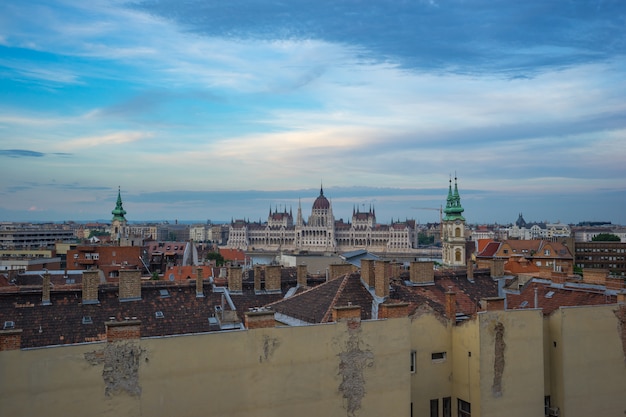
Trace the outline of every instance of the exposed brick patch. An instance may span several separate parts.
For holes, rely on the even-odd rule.
[[[105,384],[105,395],[108,397],[121,394],[127,394],[133,396],[141,396],[141,387],[139,383],[139,373],[138,375],[140,361],[145,355],[145,351],[140,347],[138,343],[131,341],[118,341],[105,344],[103,350],[88,352],[84,355],[86,361],[91,365],[96,366],[103,365],[102,377]]]
[[[17,350],[21,349],[21,343],[22,329],[14,329],[12,330],[0,330],[0,351]]]
[[[494,349],[494,376],[492,390],[494,397],[502,397],[502,379],[505,363],[504,350],[505,352],[506,345],[504,341],[504,333],[505,329],[503,324],[501,322],[497,322],[494,329],[495,334]]]
[[[366,393],[366,384],[364,372],[365,368],[373,366],[374,362],[374,354],[366,347],[362,348],[363,343],[361,335],[361,331],[360,322],[355,320],[347,321],[348,340],[339,356],[339,374],[342,379],[338,389],[346,400],[346,409],[348,417],[354,417],[356,413],[361,407],[362,400]]]

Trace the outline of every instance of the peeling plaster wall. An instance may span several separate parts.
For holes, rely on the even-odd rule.
[[[550,317],[552,328],[560,330],[559,339],[555,338],[557,345],[550,347],[554,352],[552,365],[554,391],[560,394],[553,399],[553,405],[560,407],[562,415],[569,417],[598,416],[626,416],[626,362],[624,361],[623,324],[620,320],[622,312],[619,305],[606,305],[589,307],[563,307],[553,313]]]
[[[141,339],[131,342],[98,343],[30,350],[0,352],[0,415],[43,415],[50,416],[87,415],[108,417],[133,416],[167,417],[224,416],[234,417],[315,416],[355,416],[408,415],[410,400],[409,360],[410,344],[407,318],[382,321],[362,322],[358,330],[349,330],[345,323],[300,327],[286,327],[174,337]],[[361,382],[350,381],[347,375],[360,375]]]

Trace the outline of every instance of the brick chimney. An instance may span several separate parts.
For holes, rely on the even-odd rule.
[[[617,303],[620,304],[626,304],[626,292],[621,292],[617,294]]]
[[[349,305],[345,306],[334,306],[332,313],[332,319],[334,322],[355,320],[360,322],[361,318],[361,307],[357,305]]]
[[[481,299],[481,305],[482,311],[494,311],[496,310],[501,311],[505,310],[505,299],[502,297],[487,297]]]
[[[98,290],[100,279],[100,270],[87,270],[82,272],[82,304],[99,304],[98,294]]]
[[[374,288],[375,284],[375,261],[371,259],[361,259],[361,278],[364,283],[370,288]]]
[[[407,317],[409,304],[404,302],[398,303],[381,303],[378,307],[378,319],[396,318]]]
[[[242,294],[242,268],[238,266],[230,266],[228,269],[228,289],[231,294]]]
[[[50,292],[50,275],[47,271],[43,276],[42,289],[42,305],[51,305]]]
[[[503,259],[496,259],[494,258],[491,263],[491,277],[503,277],[504,275],[504,268],[505,260]]]
[[[265,265],[265,288],[266,292],[271,293],[281,293],[281,271],[282,267],[279,265]]]
[[[307,282],[307,266],[304,264],[302,264],[297,266],[297,285],[300,287],[307,288],[308,283]]]
[[[389,296],[389,285],[390,281],[389,274],[389,261],[376,261],[375,266],[375,293],[377,297],[385,298]]]
[[[107,342],[113,342],[127,340],[139,339],[140,335],[141,321],[134,319],[133,320],[111,321],[105,322]]]
[[[197,268],[196,273],[197,271],[196,286],[196,298],[202,298],[204,297],[203,286],[203,269],[201,268]]]
[[[473,262],[469,261],[467,263],[467,279],[472,282],[474,281],[474,266]]]
[[[275,327],[274,311],[268,309],[260,309],[249,311],[244,313],[244,326],[248,329],[266,328],[270,328]]]
[[[141,300],[141,270],[120,270],[119,283],[119,298],[120,302],[133,301]]]
[[[261,283],[262,282],[261,278],[264,271],[263,267],[259,265],[255,265],[254,268],[254,287],[255,293],[257,293],[261,292],[262,288]]]
[[[18,350],[21,349],[21,341],[22,329],[11,329],[9,330],[0,330],[0,351]]]
[[[348,274],[352,273],[354,269],[352,265],[350,264],[333,264],[329,265],[329,280],[332,280],[345,275]]]
[[[449,291],[445,293],[445,308],[446,314],[449,320],[454,320],[452,321],[456,322],[456,293],[453,291],[449,290]]]
[[[415,284],[422,285],[434,285],[434,262],[430,261],[414,261],[410,263],[410,281]]]

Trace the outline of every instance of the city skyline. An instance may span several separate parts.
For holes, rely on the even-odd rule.
[[[461,197],[468,223],[512,223],[521,211],[527,221],[607,221],[626,225],[626,66],[625,7],[621,1],[549,2],[438,1],[306,2],[238,1],[234,2],[114,1],[36,1],[0,3],[0,85],[4,93],[0,99],[0,221],[48,221],[109,219],[120,186],[128,221],[247,218],[264,220],[270,207],[297,209],[299,201],[306,216],[322,184],[337,217],[348,221],[353,209],[375,207],[379,223],[412,218],[424,223],[438,221],[437,208],[445,204],[449,179],[458,174]]]

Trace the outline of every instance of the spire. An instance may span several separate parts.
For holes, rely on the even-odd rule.
[[[118,194],[115,209],[111,212],[113,215],[113,221],[117,220],[121,222],[126,222],[125,216],[126,212],[122,207],[122,203],[120,187],[118,185]]]
[[[462,214],[464,210],[461,205],[460,196],[458,191],[457,178],[455,174],[454,193],[452,190],[452,180],[450,177],[449,183],[449,187],[447,200],[446,207],[444,210],[445,216],[442,220],[449,221],[460,220],[464,221],[465,220]]]
[[[320,189],[320,196],[323,196],[323,186],[321,182]]]

